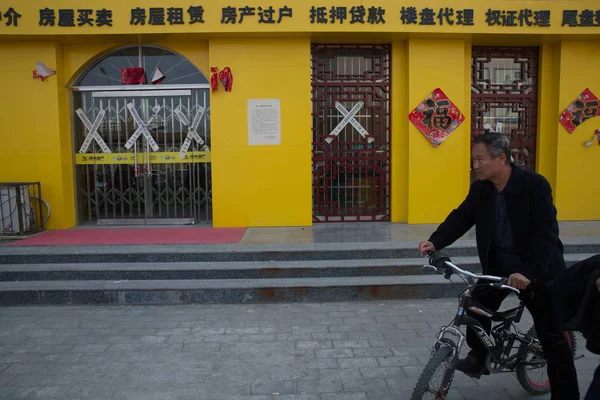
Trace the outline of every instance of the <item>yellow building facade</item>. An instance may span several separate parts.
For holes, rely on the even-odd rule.
[[[170,2],[52,0],[45,3],[0,0],[0,113],[0,182],[40,181],[44,200],[51,208],[47,229],[65,229],[81,224],[211,223],[213,227],[305,226],[324,221],[387,221],[413,223],[438,223],[466,196],[470,183],[470,144],[473,137],[489,129],[510,135],[515,163],[542,173],[552,185],[560,220],[600,220],[600,184],[594,173],[600,169],[600,141],[592,139],[600,123],[596,96],[600,96],[600,6],[597,0],[545,1],[473,1],[371,2],[233,1],[226,3],[174,0]],[[428,139],[419,127],[436,133]],[[437,89],[442,98],[427,97]],[[570,133],[568,122],[577,128]]]

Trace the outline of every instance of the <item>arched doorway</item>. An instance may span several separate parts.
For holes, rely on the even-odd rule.
[[[187,224],[212,221],[212,194],[211,190],[209,82],[202,72],[183,56],[157,46],[132,46],[119,49],[101,58],[89,66],[72,85],[73,95],[74,138],[79,219],[80,223],[95,223],[103,225],[138,224]]]

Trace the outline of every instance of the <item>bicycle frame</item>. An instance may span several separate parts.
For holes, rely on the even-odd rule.
[[[451,343],[454,350],[453,358],[459,353],[467,337],[460,330],[461,326],[470,327],[478,338],[486,348],[491,357],[492,361],[504,368],[505,367],[512,369],[517,365],[518,355],[509,356],[515,341],[529,343],[514,333],[507,334],[507,328],[520,321],[524,311],[524,305],[522,301],[517,307],[502,312],[492,311],[474,301],[471,295],[472,289],[477,286],[473,278],[474,275],[479,279],[499,281],[494,286],[500,289],[507,288],[503,283],[502,278],[491,276],[477,276],[462,270],[451,263],[447,262],[448,266],[464,275],[467,281],[467,290],[460,296],[458,309],[451,325],[442,328],[436,337],[434,344],[435,350],[443,343]],[[495,346],[490,336],[476,319],[466,313],[467,311],[489,319],[493,322],[500,322],[489,331],[496,339]],[[446,336],[451,335],[458,338],[458,343],[454,347],[454,342]],[[512,291],[519,292],[512,287]],[[514,360],[514,364],[507,363]]]

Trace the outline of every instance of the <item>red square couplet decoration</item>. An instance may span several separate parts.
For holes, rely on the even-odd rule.
[[[460,111],[443,92],[440,88],[437,88],[424,99],[409,115],[409,119],[434,147],[438,147],[465,119],[464,115]]]
[[[560,117],[560,122],[566,130],[571,133],[580,125],[587,120],[596,116],[600,116],[599,109],[599,100],[587,87],[565,110]]]

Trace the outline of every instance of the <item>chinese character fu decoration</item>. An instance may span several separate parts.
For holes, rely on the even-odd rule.
[[[425,137],[434,147],[438,147],[465,119],[464,115],[460,111],[449,99],[440,88],[437,88],[424,99],[409,115],[409,119],[412,123]]]

